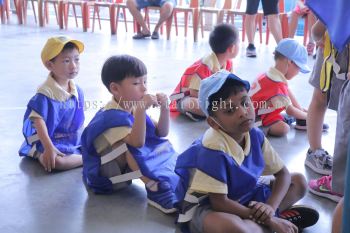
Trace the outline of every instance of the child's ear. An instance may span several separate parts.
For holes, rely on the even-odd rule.
[[[119,84],[115,83],[116,82],[111,82],[109,86],[110,92],[113,94],[118,94],[119,92],[119,88],[120,88]]]
[[[214,130],[218,130],[220,128],[218,124],[215,122],[211,116],[208,116],[207,118],[207,122],[211,128],[216,129]]]
[[[51,61],[46,61],[45,63],[45,67],[49,70],[51,71],[52,70],[53,62]]]

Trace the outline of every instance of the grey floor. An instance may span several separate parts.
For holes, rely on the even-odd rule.
[[[147,205],[145,191],[140,181],[136,181],[126,189],[116,194],[107,196],[95,195],[85,189],[81,179],[81,168],[65,172],[46,173],[34,160],[18,158],[17,152],[23,140],[21,133],[22,119],[27,102],[34,93],[37,86],[45,80],[47,73],[40,60],[40,51],[47,38],[53,35],[66,34],[83,41],[86,47],[81,57],[81,70],[76,82],[84,89],[86,101],[86,125],[100,106],[109,100],[110,96],[100,80],[100,70],[105,59],[110,55],[127,53],[141,58],[148,67],[149,93],[162,92],[170,94],[185,68],[197,59],[208,52],[207,36],[193,44],[191,32],[186,40],[182,34],[176,38],[174,32],[169,42],[163,38],[157,41],[145,40],[135,41],[131,39],[132,32],[125,33],[122,23],[116,36],[110,36],[107,23],[103,25],[104,29],[95,33],[87,32],[83,33],[81,28],[74,28],[72,22],[69,30],[58,30],[53,20],[48,27],[40,28],[30,21],[27,26],[19,26],[14,19],[8,24],[0,25],[0,68],[1,72],[0,99],[0,158],[0,233],[22,232],[29,233],[42,233],[70,232],[74,233],[87,232],[143,232],[147,233],[156,232],[168,233],[181,231],[174,226],[175,217],[166,215]],[[304,173],[307,179],[319,177],[304,167],[304,160],[308,145],[306,133],[292,129],[288,135],[282,138],[270,138],[272,144],[280,154],[290,171]],[[267,70],[273,63],[272,56],[275,41],[271,41],[270,46],[258,45],[258,58],[250,59],[243,56],[246,44],[242,43],[240,53],[234,62],[235,71],[240,77],[251,81],[260,73]],[[194,123],[180,116],[172,115],[169,138],[178,152],[182,152],[192,141],[204,132],[207,127],[205,122]],[[335,206],[333,202],[308,194],[300,203],[314,206],[320,213],[320,220],[316,225],[304,231],[308,233],[329,233],[331,228],[331,217]],[[308,75],[300,75],[290,82],[290,86],[303,106],[307,107],[311,99],[312,89],[308,82]],[[328,151],[333,152],[336,112],[328,111],[326,117],[326,122],[330,124],[330,131],[323,135],[324,146]],[[314,61],[310,56],[308,65],[312,66]],[[152,110],[150,114],[157,115],[156,111]]]

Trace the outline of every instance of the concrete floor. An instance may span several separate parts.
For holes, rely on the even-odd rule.
[[[107,232],[143,232],[147,233],[156,232],[168,233],[181,231],[174,225],[175,217],[166,215],[147,205],[145,191],[140,181],[136,181],[126,189],[116,194],[107,196],[96,195],[86,191],[81,179],[81,168],[65,172],[46,173],[36,161],[19,158],[17,152],[23,140],[21,132],[22,120],[27,102],[35,92],[37,86],[45,80],[47,72],[41,63],[40,56],[41,49],[47,38],[57,34],[67,34],[84,42],[86,47],[81,57],[81,70],[76,82],[84,89],[86,101],[86,125],[101,105],[109,100],[110,96],[100,80],[100,70],[105,59],[111,55],[127,53],[141,58],[147,64],[149,76],[149,93],[160,91],[170,94],[177,83],[184,69],[194,61],[208,52],[207,36],[193,44],[191,32],[186,40],[182,35],[176,38],[174,33],[170,41],[163,39],[155,41],[149,39],[137,41],[131,39],[132,33],[125,33],[122,23],[116,36],[111,36],[108,31],[108,24],[103,24],[104,30],[93,33],[89,32],[83,33],[81,28],[71,28],[67,31],[59,31],[52,21],[48,27],[39,28],[32,21],[26,26],[20,26],[13,22],[0,26],[0,67],[1,73],[0,104],[0,154],[1,158],[0,169],[0,233],[24,232],[29,233],[48,233],[69,232],[74,233]],[[280,154],[290,171],[304,173],[308,180],[319,176],[304,167],[304,160],[308,145],[306,132],[292,130],[285,138],[271,138],[272,144]],[[246,58],[244,53],[246,44],[242,43],[240,53],[234,62],[236,72],[240,77],[251,81],[261,72],[266,71],[273,63],[272,54],[275,44],[271,41],[270,46],[258,45],[258,59]],[[182,152],[192,141],[203,133],[207,127],[205,122],[194,123],[180,116],[172,115],[170,139],[177,151]],[[320,212],[320,220],[316,225],[304,231],[308,233],[329,233],[331,228],[331,218],[335,203],[308,193],[301,203],[313,206]],[[307,80],[309,75],[300,75],[290,82],[290,86],[303,106],[308,107],[312,94],[312,89]],[[328,111],[325,121],[330,124],[330,131],[323,135],[324,146],[328,151],[333,152],[336,112]],[[309,58],[309,65],[313,66],[313,59]],[[154,110],[151,114],[157,114]]]

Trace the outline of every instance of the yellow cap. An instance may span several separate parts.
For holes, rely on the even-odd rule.
[[[82,53],[84,49],[84,44],[80,41],[71,39],[70,37],[66,36],[55,36],[57,37],[52,37],[48,39],[43,49],[42,48],[41,57],[42,61],[45,66],[45,62],[50,60],[54,58],[60,54],[63,48],[66,44],[70,42],[76,45],[78,49],[79,53]]]

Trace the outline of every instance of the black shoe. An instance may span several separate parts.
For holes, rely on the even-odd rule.
[[[295,129],[302,130],[307,130],[307,127],[306,120],[296,119],[296,122]],[[322,131],[327,131],[329,129],[329,125],[324,123],[322,127]]]
[[[296,205],[282,212],[279,217],[281,218],[289,221],[298,227],[300,233],[301,232],[303,228],[304,229],[313,225],[316,224],[319,218],[319,213],[314,209],[310,207],[300,205]]]
[[[246,55],[247,57],[251,57],[252,58],[257,56],[256,53],[256,49],[254,45],[255,44],[249,44],[247,48],[246,49]]]

